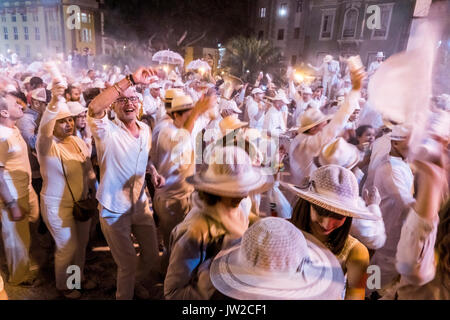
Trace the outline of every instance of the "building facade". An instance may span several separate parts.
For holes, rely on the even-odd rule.
[[[103,1],[97,0],[12,0],[0,1],[0,53],[7,55],[14,52],[25,61],[30,61],[41,56],[47,56],[59,53],[69,54],[75,49],[81,50],[88,47],[93,54],[102,53],[102,13],[99,7]],[[68,20],[80,22],[73,28],[69,27]],[[73,5],[77,6],[75,10],[68,10]]]
[[[255,34],[260,38],[271,40],[273,44],[281,49],[284,54],[286,65],[296,65],[300,62],[308,62],[316,65],[320,63],[325,55],[330,54],[336,58],[359,54],[363,62],[367,65],[374,60],[378,51],[382,51],[387,57],[395,53],[406,49],[409,34],[416,0],[257,0],[253,10],[252,26]],[[369,10],[374,4],[379,12],[379,24],[374,26],[374,11]]]

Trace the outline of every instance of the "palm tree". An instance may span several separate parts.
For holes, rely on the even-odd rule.
[[[270,72],[277,78],[279,77],[280,69],[282,66],[282,56],[280,50],[272,46],[270,42],[266,40],[259,40],[254,37],[248,38],[241,36],[232,39],[226,44],[226,52],[222,62],[223,67],[229,68],[231,74],[239,77],[247,82],[251,82],[255,80],[260,71],[266,72]]]

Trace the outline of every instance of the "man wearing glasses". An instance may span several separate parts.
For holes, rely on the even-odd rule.
[[[134,88],[135,84],[149,84],[151,76],[155,74],[153,70],[141,67],[133,74],[128,76],[105,90],[90,103],[89,108],[88,124],[94,137],[97,150],[101,178],[97,195],[100,205],[100,221],[102,229],[118,268],[116,299],[133,299],[133,292],[139,298],[149,298],[148,292],[140,283],[150,271],[159,272],[159,258],[155,224],[149,206],[149,201],[144,191],[145,175],[149,161],[149,153],[151,146],[151,131],[145,123],[137,120],[140,107],[140,103]],[[165,181],[159,176],[153,166],[149,166],[155,187],[161,187]],[[140,247],[139,266],[132,240],[131,233],[135,236]],[[107,110],[111,105],[116,115],[115,119],[111,120],[107,117]]]

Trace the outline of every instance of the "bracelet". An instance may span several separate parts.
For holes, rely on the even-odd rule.
[[[120,97],[121,94],[122,95],[123,92],[122,91],[118,85],[117,84],[117,83],[113,85],[114,89],[116,90]]]
[[[132,74],[130,74],[126,76],[127,80],[129,81],[131,86],[135,86],[136,84],[135,80],[134,79]]]
[[[6,203],[5,202],[5,207],[7,208],[11,208],[13,205],[17,203],[17,200],[16,199],[12,199],[12,200]]]

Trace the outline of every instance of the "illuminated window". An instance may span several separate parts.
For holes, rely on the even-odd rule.
[[[279,11],[279,15],[281,16],[285,16],[287,13],[287,3],[282,3],[284,4],[281,4]]]
[[[81,13],[81,21],[82,23],[86,23],[88,22],[88,18],[86,13]]]
[[[260,8],[260,18],[265,18],[266,16],[266,8]]]
[[[347,11],[344,18],[343,31],[342,37],[345,39],[346,38],[354,38],[356,33],[356,29],[358,20],[358,10],[354,8],[352,8]]]

